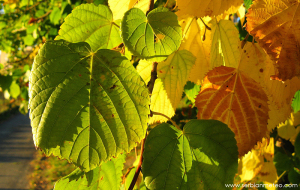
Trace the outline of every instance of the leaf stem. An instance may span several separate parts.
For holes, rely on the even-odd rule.
[[[120,26],[114,22],[112,22],[112,24],[119,28],[120,28]]]
[[[183,38],[184,38],[189,30],[191,25],[195,18],[196,20],[197,18],[198,17],[193,17],[191,21],[190,21],[188,26],[186,30],[185,32],[184,30],[184,33]]]
[[[288,171],[285,170],[277,179],[274,183],[277,184],[280,179],[283,175],[286,175],[284,174]]]
[[[200,19],[203,23],[205,25],[206,29],[211,30],[211,28],[207,25],[206,24],[200,16]]]
[[[164,114],[158,112],[152,111],[150,112],[154,115],[159,115],[164,117],[168,119],[177,129],[181,130],[180,127],[175,123],[177,122],[175,122],[169,117]]]

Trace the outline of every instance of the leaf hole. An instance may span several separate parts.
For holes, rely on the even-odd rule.
[[[116,86],[117,85],[113,85],[110,89],[114,89]]]

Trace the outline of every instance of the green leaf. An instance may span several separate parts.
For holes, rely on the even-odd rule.
[[[274,162],[278,175],[279,175],[286,170],[291,170],[289,169],[293,168],[293,162],[288,155],[283,153],[279,151],[277,153],[276,151],[274,158]]]
[[[294,96],[294,98],[292,102],[292,105],[291,105],[294,111],[295,114],[296,112],[300,111],[300,90],[296,92]]]
[[[29,46],[33,45],[34,41],[34,39],[32,35],[27,35],[24,39],[24,44],[28,46]]]
[[[299,159],[300,157],[300,133],[299,133],[296,138],[294,145],[295,152],[296,156],[298,156]]]
[[[19,85],[15,82],[17,81],[13,81],[10,86],[9,88],[9,92],[10,94],[13,98],[17,98],[20,94],[21,91]]]
[[[21,77],[21,75],[22,77],[24,73],[23,73],[22,69],[15,69],[12,74],[13,78],[15,78],[16,79]]]
[[[181,38],[182,32],[177,17],[175,13],[171,12],[166,8],[159,7],[153,10],[146,16],[143,11],[137,8],[133,8],[126,12],[122,21],[121,27],[123,40],[125,44],[128,48],[134,55],[138,56],[143,59],[151,59],[151,61],[163,61],[169,55],[178,49],[180,45],[182,37]]]
[[[167,190],[182,189],[225,189],[225,184],[232,184],[238,165],[238,151],[234,134],[227,126],[219,121],[213,120],[192,120],[183,127],[183,132],[170,125],[165,123],[155,127],[151,131],[146,140],[143,165],[143,173],[146,185],[148,189],[163,189]]]
[[[123,56],[118,52],[110,50],[100,50],[96,52],[91,52],[90,46],[84,42],[72,44],[59,39],[59,41],[48,41],[43,45],[35,59],[31,72],[29,93],[30,101],[29,106],[31,110],[30,115],[34,141],[36,146],[41,148],[48,155],[52,153],[57,156],[65,158],[79,166],[86,172],[98,166],[103,162],[123,152],[129,152],[139,142],[143,139],[146,132],[149,109],[149,94],[146,86],[131,63]]]
[[[87,190],[91,189],[96,190],[119,190],[123,173],[122,174],[123,167],[125,160],[126,155],[124,154],[117,157],[119,158],[114,158],[98,167],[86,173],[85,173],[79,169],[74,170],[71,174],[62,178],[56,182],[54,190],[75,190],[73,189],[81,190]]]
[[[61,11],[58,7],[54,7],[50,15],[50,21],[55,25],[59,24],[60,23],[61,15],[62,17],[61,12]]]
[[[23,101],[22,101],[19,107],[19,112],[24,115],[26,115],[28,112],[28,102],[29,101],[25,100]]]
[[[201,86],[194,83],[190,81],[188,81],[185,86],[184,89],[184,91],[189,100],[194,104],[195,103],[195,99],[196,97],[199,93]]]
[[[9,89],[13,81],[13,80],[12,76],[8,75],[6,76],[0,75],[0,86],[2,89],[4,91]]]
[[[59,34],[56,39],[63,39],[67,41],[75,43],[78,42],[87,42],[91,47],[93,51],[100,49],[110,49],[119,45],[122,41],[119,31],[119,27],[115,24],[113,20],[113,16],[111,10],[106,6],[101,4],[97,6],[93,4],[82,4],[74,9],[71,14],[67,16],[64,23],[61,27]]]
[[[299,169],[295,168],[293,168],[288,174],[288,181],[289,179],[290,183],[295,184],[300,184],[300,173]]]
[[[39,27],[38,26],[37,24],[35,24],[27,26],[26,32],[27,34],[31,34],[31,36],[34,31],[35,30]]]
[[[249,9],[252,3],[252,0],[244,0],[244,4],[247,10],[248,9]]]
[[[24,86],[21,90],[21,98],[25,99],[26,100],[30,99],[29,98],[28,93],[28,89],[25,87]]]

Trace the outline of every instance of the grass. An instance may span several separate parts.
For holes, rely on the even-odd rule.
[[[65,160],[60,160],[56,157],[52,156],[50,157],[46,157],[41,151],[37,151],[34,159],[31,163],[32,170],[33,170],[30,176],[29,177],[30,185],[30,189],[33,190],[49,190],[54,188],[54,183],[62,177],[67,175],[72,172],[75,168],[75,166],[74,165],[69,163]]]

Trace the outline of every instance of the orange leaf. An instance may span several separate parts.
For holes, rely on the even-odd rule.
[[[247,18],[247,31],[253,36],[254,36],[259,43],[276,62],[276,66],[279,72],[272,76],[272,79],[280,80],[284,81],[288,79],[291,79],[295,76],[300,76],[300,50],[299,46],[300,40],[300,15],[299,2],[294,0],[256,0],[248,11]]]
[[[229,126],[234,133],[236,138],[240,156],[244,155],[253,148],[257,141],[261,141],[262,137],[266,136],[267,131],[268,113],[268,98],[261,85],[247,75],[247,73],[231,67],[219,66],[208,72],[207,76],[205,77],[203,85],[199,94],[196,99],[196,105],[199,111],[197,115],[198,119],[215,119],[221,121]]]

